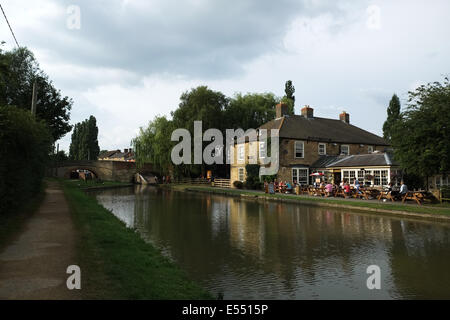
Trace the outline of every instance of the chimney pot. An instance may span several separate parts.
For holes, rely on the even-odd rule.
[[[280,103],[276,105],[276,118],[280,118],[286,115],[288,115],[288,107],[286,103],[280,102]]]
[[[305,105],[305,107],[301,109],[301,115],[304,117],[309,118],[313,118],[314,116],[314,109],[309,106],[310,105]]]
[[[340,120],[348,124],[350,123],[350,115],[344,111],[339,115]]]

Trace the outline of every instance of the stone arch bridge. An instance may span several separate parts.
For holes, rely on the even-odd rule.
[[[57,164],[57,165],[50,168],[49,175],[61,178],[70,178],[71,172],[78,170],[88,170],[94,174],[96,178],[107,181],[131,182],[135,182],[135,174],[139,172],[156,175],[153,171],[152,165],[146,165],[142,168],[138,170],[134,162],[110,161],[102,161],[96,160],[94,161],[65,161]]]

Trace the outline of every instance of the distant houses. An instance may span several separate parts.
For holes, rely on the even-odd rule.
[[[98,160],[103,161],[112,161],[131,162],[135,162],[135,155],[132,149],[124,149],[123,153],[121,150],[105,151],[100,152],[99,157],[98,155]]]
[[[313,108],[306,106],[301,110],[301,115],[288,115],[288,109],[286,104],[281,103],[276,106],[276,118],[263,125],[258,129],[267,129],[268,135],[271,129],[279,129],[279,160],[280,166],[277,176],[279,181],[297,182],[303,185],[312,184],[317,177],[312,177],[311,173],[319,173],[323,174],[322,180],[338,183],[343,180],[353,183],[357,178],[361,184],[379,187],[387,185],[391,182],[395,184],[400,182],[401,176],[400,168],[391,155],[389,144],[381,137],[350,124],[350,115],[343,111],[337,119],[315,117]],[[248,142],[233,145],[235,158],[230,168],[230,174],[231,182],[238,181],[246,181],[246,165],[250,162],[249,149],[257,150],[258,163],[264,158],[269,149],[263,141],[246,141]]]

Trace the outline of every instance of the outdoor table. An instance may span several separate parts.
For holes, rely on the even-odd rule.
[[[412,200],[416,201],[419,205],[422,205],[423,200],[424,202],[425,196],[424,197],[425,192],[423,191],[409,191],[403,196],[402,203],[405,203],[406,200]]]
[[[379,200],[385,199],[390,200],[393,202],[395,202],[395,197],[392,193],[392,191],[384,191],[380,192],[380,193],[377,198]]]

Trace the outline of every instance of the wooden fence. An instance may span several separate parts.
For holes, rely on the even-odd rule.
[[[230,188],[231,186],[231,184],[230,179],[219,179],[215,178],[213,186],[215,187],[226,188]]]

